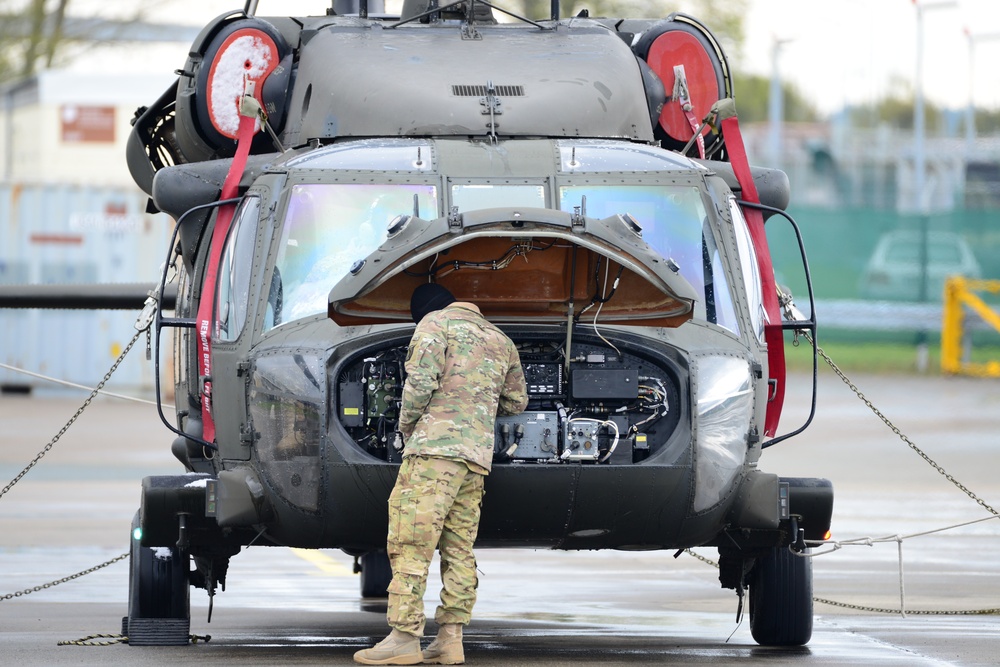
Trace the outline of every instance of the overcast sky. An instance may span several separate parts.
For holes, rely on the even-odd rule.
[[[782,42],[779,65],[782,76],[799,87],[824,112],[836,111],[846,103],[862,103],[877,99],[894,90],[913,90],[916,82],[917,10],[913,0],[749,0],[742,70],[769,76],[772,68],[772,52],[776,39]],[[963,30],[969,29],[975,41],[974,96],[977,106],[995,109],[1000,107],[1000,0],[920,0],[924,16],[924,89],[928,100],[952,108],[966,107],[970,92],[969,40]],[[243,7],[242,0],[119,0],[112,3],[95,0],[76,0],[72,6],[81,14],[89,7],[103,15],[141,5],[150,8],[151,18],[166,22],[200,25],[226,10]],[[183,65],[188,44],[131,46],[127,55],[102,66],[125,70],[150,70],[168,74]],[[320,14],[329,3],[322,0],[260,0],[259,15],[279,13]],[[650,2],[648,16],[666,15],[668,3]],[[712,17],[699,17],[710,26]],[[90,66],[87,61],[76,66]]]
[[[891,90],[895,78],[913,90],[916,81],[917,11],[912,0],[750,0],[752,8],[747,18],[746,68],[762,74],[771,72],[771,54],[775,40],[789,40],[781,46],[780,71],[827,112],[845,104],[875,100]],[[970,90],[969,40],[963,29],[968,28],[973,38],[975,57],[974,102],[979,106],[1000,109],[1000,0],[960,0],[948,4],[939,0],[922,0],[924,23],[924,91],[937,104],[953,108],[966,106]]]

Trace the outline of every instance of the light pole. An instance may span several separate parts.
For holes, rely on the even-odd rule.
[[[958,3],[954,0],[942,0],[934,2],[920,2],[912,0],[916,11],[917,23],[914,126],[914,184],[920,228],[920,257],[919,302],[926,303],[928,299],[929,228],[929,199],[925,190],[926,171],[925,144],[925,125],[923,79],[923,13],[928,10],[956,7]],[[919,372],[926,372],[928,365],[927,331],[921,328],[917,336],[917,357],[916,364]]]
[[[782,167],[783,150],[782,141],[783,109],[784,109],[783,90],[780,73],[780,58],[782,46],[792,40],[783,40],[774,37],[771,51],[772,63],[769,100],[769,137],[768,146],[771,158],[771,165],[778,168]]]
[[[12,181],[13,161],[14,149],[13,145],[14,139],[14,125],[13,121],[14,105],[14,86],[9,84],[3,89],[3,97],[4,103],[3,107],[4,123],[3,135],[4,135],[3,179],[0,180]]]
[[[982,34],[973,35],[969,28],[965,26],[964,31],[968,43],[969,77],[968,100],[966,112],[966,121],[965,125],[966,135],[966,163],[968,163],[974,149],[976,136],[975,123],[974,89],[975,61],[975,44],[982,41],[1000,40],[1000,33]]]

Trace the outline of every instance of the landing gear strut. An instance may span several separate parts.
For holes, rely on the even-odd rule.
[[[377,550],[365,554],[360,557],[360,585],[362,597],[371,598],[384,598],[388,597],[387,589],[392,579],[392,572],[389,559],[385,550]]]

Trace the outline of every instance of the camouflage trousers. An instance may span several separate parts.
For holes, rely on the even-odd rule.
[[[440,571],[443,586],[435,616],[437,624],[456,623],[468,625],[475,601],[478,582],[473,546],[478,531],[485,476],[473,472],[461,461],[421,456],[408,456],[403,459],[389,502],[389,524],[387,548],[393,574],[389,588],[387,620],[391,627],[418,636],[423,636],[425,621],[423,600],[429,568],[435,549],[440,551]]]

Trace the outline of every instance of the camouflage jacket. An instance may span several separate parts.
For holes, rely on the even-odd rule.
[[[521,413],[527,405],[527,390],[519,357],[513,342],[501,331],[481,315],[479,309],[471,303],[456,302],[443,309],[429,313],[419,323],[410,342],[405,367],[407,373],[400,411],[399,428],[405,439],[404,456],[423,455],[465,460],[488,473],[492,462],[496,414],[509,415]]]

